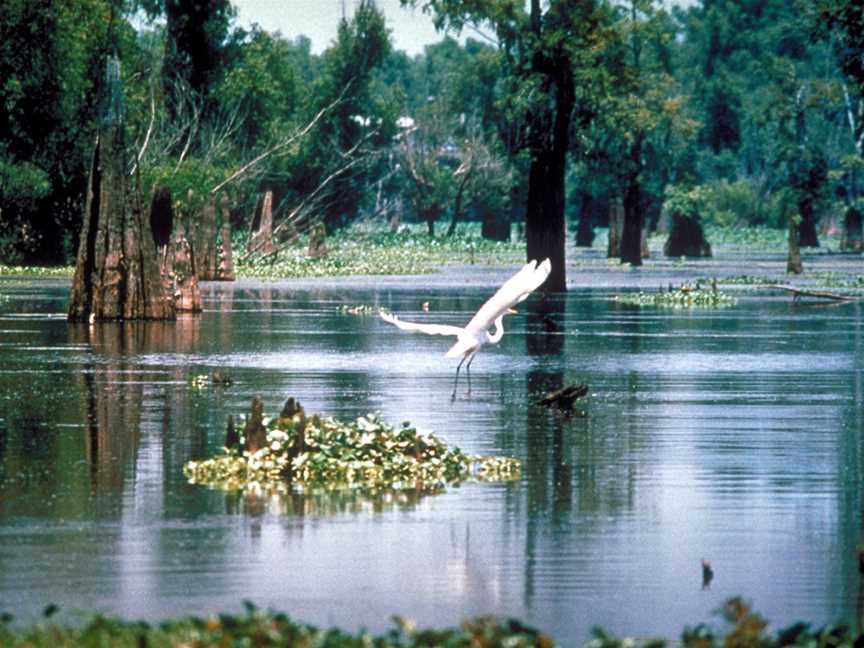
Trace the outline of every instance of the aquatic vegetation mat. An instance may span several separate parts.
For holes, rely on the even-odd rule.
[[[283,613],[259,609],[247,602],[245,613],[174,619],[152,624],[96,616],[83,625],[61,625],[50,620],[27,627],[13,628],[11,615],[0,614],[0,648],[77,648],[82,646],[122,648],[178,648],[205,648],[226,646],[346,648],[551,648],[560,645],[579,645],[558,643],[553,637],[516,619],[501,620],[490,616],[466,620],[458,627],[421,629],[410,619],[394,616],[392,628],[379,635],[363,630],[353,633],[334,628],[321,628],[293,620]],[[672,641],[662,638],[619,638],[598,627],[592,631],[593,638],[582,648],[662,648],[673,645],[689,648],[859,648],[864,642],[864,634],[847,625],[829,625],[815,629],[806,623],[797,623],[774,633],[768,633],[768,622],[739,597],[726,601],[721,611],[726,627],[721,633],[705,623],[685,627],[679,639]],[[51,613],[51,617],[58,609],[50,605]]]
[[[327,254],[309,256],[305,237],[301,237],[295,244],[286,246],[275,255],[248,257],[240,256],[237,262],[238,276],[269,279],[324,277],[362,275],[404,275],[435,273],[442,265],[456,264],[508,265],[525,260],[525,243],[491,241],[480,236],[479,229],[465,225],[461,234],[450,237],[431,237],[425,233],[410,229],[397,233],[350,228],[338,231],[326,238]],[[235,249],[244,249],[243,240],[235,242]]]
[[[0,264],[0,276],[50,277],[72,278],[74,271],[74,266],[61,266],[57,267],[45,266],[16,266]]]
[[[446,444],[433,433],[419,431],[407,421],[394,428],[373,413],[349,422],[316,416],[308,416],[294,399],[289,399],[278,417],[264,418],[262,402],[256,398],[240,432],[229,418],[224,452],[210,459],[186,462],[184,474],[190,482],[229,491],[292,493],[312,493],[329,490],[359,489],[372,494],[384,490],[417,489],[431,491],[472,479],[488,481],[514,480],[520,476],[520,462],[514,458],[470,455]]]
[[[709,287],[704,287],[700,284],[691,285],[685,284],[678,287],[671,286],[667,289],[649,293],[643,292],[615,295],[615,300],[621,303],[640,306],[652,306],[670,308],[720,308],[735,304],[737,300],[729,294],[718,289],[715,282]]]
[[[294,621],[285,614],[259,610],[247,602],[247,614],[235,615],[224,614],[205,618],[191,618],[172,620],[156,625],[118,620],[97,616],[82,627],[64,627],[50,622],[21,630],[11,630],[8,618],[0,617],[0,647],[59,648],[90,646],[94,647],[137,648],[144,646],[151,648],[201,648],[234,646],[320,648],[550,648],[556,645],[553,639],[534,628],[513,619],[501,620],[490,617],[482,617],[466,621],[458,628],[422,629],[409,619],[394,616],[392,629],[378,635],[364,630],[352,633],[335,628],[322,628]]]

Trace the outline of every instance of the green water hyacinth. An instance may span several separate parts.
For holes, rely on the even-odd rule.
[[[728,294],[718,290],[715,283],[709,288],[704,288],[699,284],[692,286],[686,284],[676,288],[670,286],[668,290],[662,290],[652,293],[638,292],[640,293],[616,295],[615,300],[621,303],[642,306],[653,306],[669,308],[721,308],[735,304],[737,300]]]
[[[514,480],[520,477],[520,462],[512,458],[467,455],[458,448],[449,447],[433,433],[419,431],[406,422],[396,429],[372,413],[347,423],[331,418],[301,416],[281,417],[262,420],[266,433],[264,444],[252,451],[241,434],[238,448],[226,448],[221,455],[202,461],[190,461],[184,467],[184,474],[190,482],[224,490],[245,490],[253,492],[297,493],[336,489],[361,489],[373,492],[380,489],[423,488],[433,491],[440,487],[473,479],[488,481]]]
[[[45,266],[16,266],[0,264],[0,276],[52,277],[71,278],[74,273],[74,266],[49,267]]]

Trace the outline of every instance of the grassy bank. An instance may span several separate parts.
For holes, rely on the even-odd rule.
[[[284,614],[258,610],[248,603],[244,614],[170,620],[157,625],[98,617],[79,627],[65,626],[46,621],[29,627],[14,628],[9,617],[0,617],[0,647],[5,648],[203,648],[207,647],[376,648],[550,648],[564,645],[538,630],[514,620],[498,620],[488,617],[467,621],[457,628],[419,629],[409,620],[395,618],[391,629],[381,634],[365,632],[348,633],[334,628],[320,628],[294,621]],[[771,634],[767,621],[740,599],[731,599],[721,609],[723,630],[719,632],[705,624],[685,627],[679,639],[619,639],[600,629],[593,630],[594,637],[583,648],[659,648],[669,645],[679,645],[685,648],[780,648],[790,646],[805,648],[859,648],[864,641],[864,636],[846,626],[827,626],[815,630],[802,622]]]

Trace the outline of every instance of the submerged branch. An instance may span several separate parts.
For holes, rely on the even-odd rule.
[[[804,296],[835,301],[859,301],[863,297],[852,295],[848,295],[823,291],[808,290],[781,284],[769,284],[765,287],[788,291],[792,293],[795,299]]]

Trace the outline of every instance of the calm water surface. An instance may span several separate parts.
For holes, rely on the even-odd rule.
[[[342,314],[340,305],[384,305],[406,317],[463,324],[501,278],[492,273],[486,286],[418,289],[399,283],[206,286],[204,315],[166,324],[75,326],[66,323],[67,283],[5,280],[0,284],[0,608],[28,621],[54,602],[71,621],[92,610],[144,619],[240,610],[244,598],[319,625],[384,629],[393,613],[411,617],[421,624],[452,625],[475,614],[516,615],[552,633],[564,645],[579,645],[597,623],[618,634],[677,636],[684,625],[705,621],[723,627],[715,612],[728,597],[741,594],[778,627],[802,619],[815,623],[857,620],[864,605],[854,552],[862,534],[864,324],[860,304],[823,307],[744,295],[736,306],[719,311],[677,312],[614,304],[611,290],[572,290],[545,321],[524,313],[511,317],[503,343],[482,352],[473,365],[473,394],[450,401],[454,363],[443,358],[448,339],[400,333],[377,318]],[[182,465],[220,448],[228,414],[244,413],[256,393],[273,413],[292,394],[310,411],[348,418],[376,410],[393,423],[407,419],[469,452],[514,455],[525,463],[520,483],[466,484],[440,495],[374,501],[339,498],[244,499],[184,483]],[[575,381],[590,384],[586,418],[565,419],[531,404],[546,391]],[[189,377],[218,369],[230,372],[234,385],[193,390]],[[703,588],[701,559],[712,562],[715,578]]]

